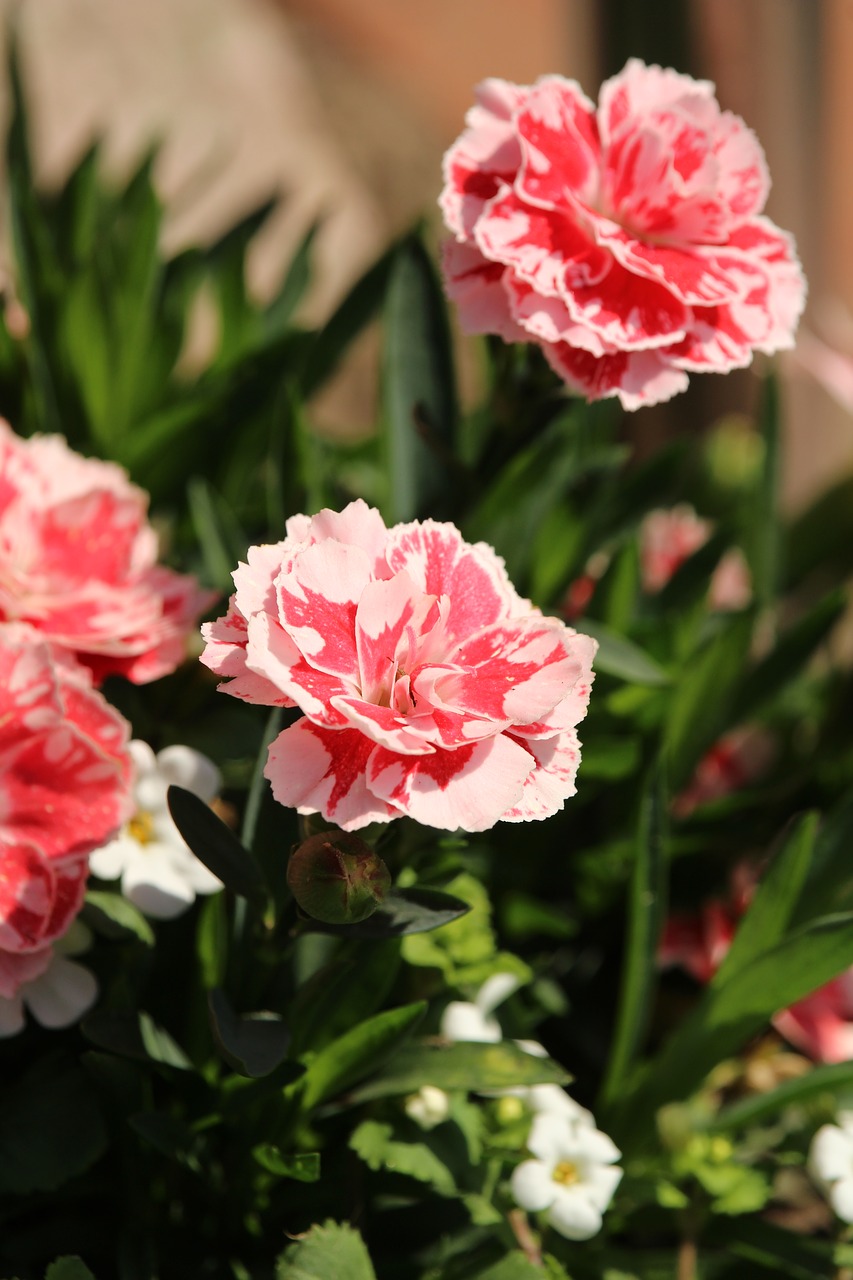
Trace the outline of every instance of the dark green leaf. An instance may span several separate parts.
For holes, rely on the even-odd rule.
[[[393,1137],[392,1125],[368,1119],[360,1124],[350,1138],[350,1146],[369,1167],[375,1171],[385,1168],[394,1173],[406,1176],[427,1184],[439,1195],[454,1196],[457,1190],[453,1174],[436,1150],[433,1135],[426,1135],[418,1142],[399,1141]]]
[[[392,247],[357,281],[323,328],[314,336],[307,353],[299,380],[301,390],[306,399],[313,395],[334,371],[346,350],[354,339],[378,312],[383,302],[397,248]]]
[[[85,904],[85,918],[98,932],[109,938],[121,939],[134,936],[147,946],[154,946],[155,936],[150,924],[138,909],[120,894],[94,890],[89,890],[86,895]]]
[[[763,877],[747,912],[743,918],[730,948],[713,980],[715,986],[722,986],[739,970],[779,943],[783,938],[795,908],[811,862],[816,840],[819,817],[816,813],[808,813],[797,819]]]
[[[420,242],[412,237],[400,246],[393,262],[386,303],[383,381],[389,482],[389,510],[394,521],[408,521],[428,510],[447,484],[446,468],[455,433],[456,398],[449,331],[444,296],[429,258]]]
[[[181,787],[173,785],[168,788],[168,803],[171,816],[190,849],[227,887],[240,896],[255,900],[262,900],[265,893],[262,875],[255,861],[233,833],[199,797]]]
[[[688,780],[700,758],[724,729],[730,726],[732,716],[740,717],[740,708],[736,700],[750,645],[753,625],[751,616],[739,616],[727,621],[715,637],[688,663],[672,696],[665,738],[667,761],[673,791],[677,792]]]
[[[729,540],[723,532],[715,534],[680,565],[658,595],[657,602],[662,611],[685,611],[705,597],[709,588],[712,575],[729,544]]]
[[[311,266],[313,245],[320,226],[320,222],[315,222],[304,236],[291,261],[279,292],[270,304],[264,314],[264,326],[267,334],[279,332],[287,326],[295,310],[305,293],[311,280]]]
[[[779,477],[781,462],[780,431],[780,399],[778,378],[771,372],[765,379],[760,416],[760,424],[764,445],[764,464],[760,490],[751,508],[751,542],[749,559],[752,571],[754,595],[758,608],[769,608],[776,603],[780,577],[780,527],[778,507]]]
[[[658,972],[657,953],[666,907],[666,856],[665,852],[667,797],[662,765],[660,761],[652,771],[644,788],[637,827],[637,835],[628,911],[627,934],[615,1031],[602,1096],[606,1105],[619,1096],[629,1069],[641,1047],[646,1031]]]
[[[319,1180],[321,1171],[320,1153],[307,1153],[299,1152],[283,1153],[273,1143],[263,1143],[253,1149],[252,1153],[255,1159],[262,1168],[276,1176],[306,1182],[315,1182]]]
[[[82,1070],[66,1056],[52,1055],[40,1060],[18,1079],[6,1085],[0,1100],[0,1192],[24,1195],[32,1192],[53,1190],[90,1167],[106,1149],[107,1135],[94,1087]]]
[[[793,1280],[825,1280],[836,1273],[832,1262],[832,1245],[828,1241],[809,1239],[801,1235],[790,1232],[755,1217],[738,1218],[728,1229],[717,1223],[719,1243],[738,1258],[765,1268],[769,1277],[789,1277]]]
[[[177,1160],[195,1172],[199,1172],[199,1164],[193,1150],[196,1144],[196,1136],[191,1127],[176,1117],[162,1112],[143,1112],[129,1117],[130,1127],[156,1150],[169,1159]]]
[[[305,1110],[309,1110],[332,1097],[350,1088],[370,1072],[381,1068],[390,1057],[397,1054],[405,1040],[409,1037],[426,1012],[427,1004],[422,1001],[382,1012],[345,1033],[317,1054],[310,1063],[305,1076],[302,1103]]]
[[[278,1015],[266,1011],[239,1016],[235,1013],[222,989],[215,989],[207,993],[212,1031],[217,1045],[222,1055],[232,1068],[241,1074],[253,1078],[266,1076],[276,1069],[286,1058],[290,1040],[289,1032]],[[301,1074],[295,1067],[294,1078]]]
[[[751,671],[738,697],[739,715],[742,720],[750,717],[760,710],[798,676],[819,645],[823,643],[847,606],[847,592],[839,587],[783,633],[773,650]]]
[[[123,1013],[100,1010],[88,1015],[82,1024],[82,1031],[87,1038],[99,1047],[121,1055],[142,1060],[148,1060],[183,1070],[192,1070],[192,1063],[170,1035],[145,1012]]]
[[[354,1097],[358,1101],[387,1096],[413,1093],[427,1084],[449,1091],[494,1091],[543,1083],[567,1084],[571,1077],[557,1064],[550,1059],[529,1055],[509,1040],[494,1044],[463,1043],[440,1046],[420,1043],[406,1047],[397,1054],[388,1068],[357,1090]]]
[[[596,620],[584,618],[577,623],[577,631],[593,636],[598,642],[599,646],[594,662],[595,669],[631,683],[655,686],[669,684],[672,678],[657,662],[631,641],[615,632]]]

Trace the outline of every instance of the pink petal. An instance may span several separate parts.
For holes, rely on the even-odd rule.
[[[486,258],[512,266],[517,276],[534,286],[539,294],[558,296],[562,290],[594,283],[606,274],[611,261],[610,255],[599,247],[583,227],[563,211],[558,213],[529,204],[507,188],[490,201],[478,223],[475,236],[477,245]]]
[[[605,343],[620,350],[640,350],[675,343],[684,335],[690,323],[691,312],[663,285],[631,273],[614,261],[608,274],[598,283],[582,288],[578,287],[564,291],[563,297],[572,318],[576,323],[593,329]]]
[[[528,90],[498,79],[488,79],[476,88],[478,104],[469,111],[466,118],[468,128],[446,154],[443,161],[444,187],[439,200],[446,224],[460,240],[469,238],[485,203],[494,195],[502,183],[511,182],[521,160],[521,152],[512,122],[514,111],[527,95]]]
[[[715,108],[713,82],[699,80],[655,65],[648,66],[638,59],[631,58],[621,72],[603,83],[599,96],[598,122],[603,144],[607,145],[637,117],[676,104],[683,106],[690,103],[698,114],[702,106]]]
[[[356,730],[333,731],[317,726],[305,718],[285,729],[271,745],[264,774],[270,782],[275,800],[304,814],[319,813],[345,830],[355,830],[375,821],[384,821],[400,816],[400,808],[386,803],[367,787],[365,773],[371,754],[381,748]]]
[[[360,677],[359,687],[364,700],[378,703],[382,698],[389,699],[398,664],[405,663],[400,651],[404,646],[407,658],[416,642],[413,629],[420,631],[423,620],[419,608],[424,597],[407,573],[401,571],[389,580],[371,583],[366,586],[358,603],[355,622],[355,631]]]
[[[704,306],[727,301],[738,296],[740,285],[713,256],[707,256],[690,247],[649,243],[637,238],[620,226],[604,218],[598,218],[595,223],[596,238],[601,245],[609,249],[620,264],[632,273],[658,282],[669,290],[675,298],[688,305]]]
[[[293,545],[289,539],[277,543],[252,546],[248,549],[246,563],[240,562],[232,575],[236,590],[233,598],[237,608],[245,620],[255,613],[263,610],[275,614],[276,605],[274,583],[284,564],[292,555]]]
[[[442,265],[445,288],[448,298],[457,305],[460,326],[464,332],[472,334],[494,333],[508,342],[523,340],[525,335],[512,318],[506,293],[503,284],[507,271],[503,265],[486,260],[477,248],[447,240],[442,246]]]
[[[517,187],[525,199],[542,206],[558,209],[565,206],[567,191],[593,203],[597,192],[600,147],[593,103],[585,96],[578,83],[556,76],[541,78],[517,113],[516,127],[521,144],[523,159]]]
[[[485,628],[461,644],[447,657],[468,671],[446,675],[436,686],[445,704],[487,720],[510,721],[519,724],[536,722],[554,710],[581,676],[582,665],[573,651],[571,632],[556,620],[533,618],[507,621]]]
[[[503,816],[505,821],[518,822],[546,818],[561,810],[567,799],[576,793],[575,780],[580,761],[580,743],[573,729],[543,740],[515,738],[531,755],[534,766],[526,780],[520,802]]]
[[[295,558],[291,571],[282,573],[277,580],[278,618],[300,651],[317,669],[358,682],[359,674],[355,637],[355,620],[358,601],[372,577],[372,568],[367,553],[357,547],[352,547],[329,540],[310,546]]]
[[[235,598],[232,597],[227,615],[212,622],[204,624],[201,630],[206,646],[200,657],[201,662],[219,675],[232,678],[218,686],[219,690],[247,702],[269,706],[294,706],[294,702],[267,679],[248,670],[246,663],[248,633],[246,620],[237,608]]]
[[[366,553],[378,578],[388,576],[384,560],[387,531],[380,512],[360,499],[355,499],[340,512],[325,508],[311,518],[308,527],[308,537],[315,542],[331,540],[353,547],[358,547]]]
[[[439,751],[430,756],[400,757],[378,747],[368,765],[369,788],[378,796],[427,826],[450,830],[480,831],[491,827],[519,802],[525,780],[531,769],[531,757],[523,748],[503,735],[453,751]]]
[[[688,380],[684,372],[671,368],[654,350],[635,352],[619,352],[598,358],[564,344],[543,344],[543,352],[554,370],[574,389],[582,393],[590,400],[618,396],[624,408],[629,410],[666,401],[687,388]]]
[[[609,349],[599,334],[588,327],[575,321],[570,313],[565,301],[561,298],[540,295],[530,285],[514,277],[508,269],[504,286],[509,299],[512,313],[521,328],[521,336],[528,341],[531,336],[544,344],[564,342],[576,348],[585,350],[596,356],[607,354]]]
[[[267,705],[299,706],[305,714],[318,723],[333,727],[343,727],[347,721],[330,703],[336,695],[352,693],[353,683],[318,670],[306,662],[292,640],[275,620],[262,613],[252,618],[249,623],[246,657],[248,669],[276,695]]]
[[[428,733],[418,734],[418,721],[397,712],[386,706],[379,706],[356,697],[335,697],[332,706],[340,714],[341,722],[357,729],[368,738],[394,752],[406,755],[420,755],[432,753],[434,749],[430,743]]]
[[[429,520],[396,526],[390,531],[387,555],[389,566],[395,571],[406,571],[418,589],[430,596],[449,596],[450,612],[447,621],[448,639],[461,639],[509,614],[518,598],[508,580],[503,563],[491,548],[483,544],[466,544],[455,526]]]

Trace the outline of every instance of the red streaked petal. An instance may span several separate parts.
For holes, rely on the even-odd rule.
[[[593,202],[597,193],[600,149],[594,104],[588,99],[577,83],[557,76],[549,76],[541,79],[532,89],[526,102],[517,112],[516,125],[523,157],[517,185],[524,198],[546,207],[561,208],[568,192]]]
[[[347,720],[331,704],[331,699],[337,695],[352,692],[353,685],[337,676],[318,670],[305,661],[294,643],[279,624],[264,614],[259,614],[250,620],[248,632],[247,666],[266,686],[275,691],[278,700],[267,705],[299,706],[304,713],[315,722],[332,727],[343,727]]]
[[[378,749],[375,743],[356,730],[328,730],[303,718],[282,732],[271,745],[264,775],[271,783],[274,799],[302,814],[319,813],[345,830],[354,830],[376,821],[385,821],[400,816],[401,810],[378,797],[366,786],[366,768],[372,753]]]
[[[291,571],[281,574],[277,580],[278,619],[311,665],[332,675],[337,675],[357,683],[359,678],[358,659],[355,638],[355,621],[358,602],[364,589],[372,579],[372,567],[367,553],[361,549],[332,541],[325,541],[310,546],[295,558]]]
[[[576,793],[575,779],[580,761],[580,744],[574,730],[569,730],[549,738],[538,740],[513,738],[530,753],[533,767],[526,780],[520,802],[503,816],[505,821],[517,822],[542,819],[551,816],[563,808],[566,800]]]

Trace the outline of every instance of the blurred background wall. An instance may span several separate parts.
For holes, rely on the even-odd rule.
[[[428,0],[149,0],[0,0],[0,11],[18,9],[39,171],[48,184],[63,174],[94,134],[104,136],[107,162],[121,173],[155,139],[162,139],[157,181],[170,209],[168,236],[173,247],[209,237],[276,189],[286,196],[282,209],[259,239],[251,266],[254,287],[263,294],[312,218],[324,217],[312,317],[318,320],[390,237],[425,212],[434,222],[442,152],[458,133],[476,81],[490,74],[526,83],[551,70],[575,77],[593,98],[601,79],[634,55],[716,80],[721,104],[745,117],[765,146],[774,185],[767,213],[796,236],[811,285],[807,327],[853,358],[853,0]],[[853,465],[853,417],[792,358],[783,362],[790,404],[785,491],[794,507]],[[634,433],[655,439],[687,424],[699,429],[721,413],[753,410],[757,380],[746,374],[692,379],[691,391],[668,406],[635,415]],[[369,342],[362,361],[318,410],[320,418],[357,427],[370,423],[374,361]]]

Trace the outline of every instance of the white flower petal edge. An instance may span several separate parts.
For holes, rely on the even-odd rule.
[[[25,1024],[24,1008],[28,1009],[39,1024],[48,1029],[60,1029],[76,1023],[93,1005],[98,993],[98,985],[94,975],[80,964],[55,951],[46,970],[33,980],[22,985],[14,997],[0,1000],[0,1039],[12,1037],[22,1031]]]
[[[842,1113],[838,1115],[839,1125],[824,1125],[817,1131],[811,1145],[808,1160],[809,1171],[817,1184],[823,1189],[835,1213],[843,1221],[853,1224],[853,1114]]]
[[[547,1222],[568,1239],[588,1239],[600,1229],[603,1215],[622,1177],[622,1171],[614,1162],[621,1155],[608,1136],[597,1130],[589,1113],[578,1107],[575,1114],[552,1110],[540,1112],[534,1118],[527,1144],[535,1159],[525,1161],[516,1168],[511,1179],[511,1190],[518,1204],[529,1211],[547,1211]]]
[[[221,788],[221,775],[212,761],[190,747],[179,745],[167,747],[156,755],[147,743],[135,739],[129,746],[136,769],[134,792],[136,812],[116,839],[91,855],[90,868],[95,875],[108,880],[121,878],[123,894],[146,915],[156,919],[173,919],[189,908],[197,895],[218,892],[222,884],[195,856],[184,842],[168,811],[167,792],[169,785],[180,785],[209,804]]]

